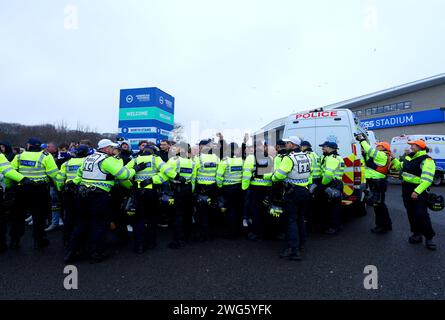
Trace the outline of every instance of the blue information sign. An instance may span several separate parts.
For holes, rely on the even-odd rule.
[[[375,130],[387,128],[397,127],[418,125],[423,124],[445,122],[445,111],[441,109],[435,109],[431,110],[415,112],[383,117],[367,119],[360,122],[365,127],[370,130]]]

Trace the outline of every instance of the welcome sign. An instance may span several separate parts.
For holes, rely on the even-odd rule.
[[[158,143],[163,139],[167,139],[174,127],[174,97],[155,87],[144,88],[120,89],[119,128],[119,134],[131,143],[132,148],[136,148],[140,140],[146,140]]]

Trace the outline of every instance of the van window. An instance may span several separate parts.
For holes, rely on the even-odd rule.
[[[318,155],[322,155],[322,151],[319,145],[326,141],[333,141],[337,143],[339,147],[339,154],[343,157],[349,156],[352,152],[351,142],[353,139],[352,134],[348,126],[318,126],[317,129],[313,128],[293,128],[288,130],[286,136],[293,136],[295,135],[301,138],[310,142],[314,150]]]

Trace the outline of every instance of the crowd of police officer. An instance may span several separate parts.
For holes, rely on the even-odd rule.
[[[29,140],[25,151],[17,155],[10,162],[0,153],[0,172],[3,178],[0,230],[0,252],[9,249],[18,250],[25,230],[25,214],[32,214],[34,247],[40,249],[50,245],[44,231],[51,201],[49,194],[50,185],[62,195],[64,227],[63,237],[66,250],[65,263],[87,258],[96,263],[108,258],[107,237],[111,229],[121,243],[128,242],[127,225],[132,225],[134,252],[142,253],[157,246],[157,230],[167,216],[172,230],[172,240],[168,246],[177,249],[192,241],[207,241],[217,236],[234,239],[244,235],[251,240],[283,238],[287,244],[279,257],[301,261],[305,246],[307,223],[312,230],[334,235],[341,230],[342,181],[345,165],[335,142],[327,141],[320,145],[322,152],[321,158],[313,151],[311,143],[294,136],[278,141],[274,150],[265,143],[256,143],[252,146],[228,144],[220,137],[218,144],[210,140],[200,140],[198,153],[192,157],[190,145],[182,142],[174,144],[164,140],[159,147],[143,140],[139,145],[139,152],[133,153],[125,140],[118,143],[105,139],[99,141],[96,151],[85,145],[78,145],[74,156],[58,167],[52,155],[42,149],[41,142],[34,138]],[[420,140],[410,142],[412,153],[401,160],[393,158],[388,144],[384,142],[372,147],[361,134],[356,137],[362,146],[363,160],[369,191],[366,202],[374,208],[376,226],[371,231],[379,235],[392,231],[392,224],[385,200],[389,168],[393,167],[401,171],[403,200],[407,211],[412,233],[409,243],[421,243],[424,236],[427,249],[435,250],[434,233],[428,213],[428,189],[431,184],[435,169],[434,161],[428,156],[426,143]],[[9,216],[4,213],[6,207],[3,194],[14,194]],[[8,246],[6,240],[8,225],[10,241]]]

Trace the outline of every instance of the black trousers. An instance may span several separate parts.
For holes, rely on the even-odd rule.
[[[65,245],[68,245],[75,227],[79,209],[78,206],[79,199],[78,195],[71,191],[67,191],[62,194],[63,222],[64,220],[63,233],[63,240]]]
[[[286,221],[286,240],[288,248],[297,248],[305,244],[306,238],[305,215],[309,204],[310,194],[307,188],[299,186],[294,186],[284,194],[284,213]]]
[[[267,236],[268,232],[268,227],[267,222],[271,220],[271,218],[267,211],[268,207],[263,204],[264,199],[271,195],[271,187],[261,186],[255,186],[251,185],[249,191],[248,203],[247,207],[249,212],[249,215],[252,219],[252,225],[251,232],[260,237]]]
[[[417,185],[413,184],[406,183],[402,183],[402,192],[403,202],[406,209],[410,225],[411,232],[416,235],[423,235],[427,239],[431,239],[436,235],[433,229],[428,211],[427,202],[427,194],[425,191],[418,196],[417,200],[414,200],[410,197]]]
[[[138,189],[135,194],[135,206],[136,210],[134,220],[134,224],[133,229],[135,245],[136,248],[141,245],[148,246],[146,245],[153,246],[157,244],[157,226],[159,219],[159,199],[157,189]]]
[[[192,225],[193,205],[193,201],[192,184],[187,184],[185,185],[181,185],[176,187],[174,191],[174,196],[175,202],[174,206],[170,211],[172,228],[173,232],[173,241],[180,241],[189,240],[192,235]]]
[[[375,223],[377,227],[388,229],[392,227],[392,223],[388,209],[385,202],[387,187],[388,184],[387,179],[367,179],[368,184],[371,192],[373,193],[375,197],[379,199],[379,204],[376,206],[374,206],[375,218]]]
[[[114,222],[116,227],[115,232],[117,238],[120,243],[128,243],[128,229],[127,231],[128,218],[126,210],[124,208],[124,200],[130,193],[122,187],[114,186],[111,191],[112,203],[112,222]]]
[[[216,222],[217,220],[215,205],[217,196],[217,187],[216,183],[210,185],[196,184],[195,189],[195,196],[202,194],[210,197],[211,201],[211,205],[199,205],[197,202],[196,209],[196,221],[199,231],[200,237],[206,239],[215,235]]]
[[[341,208],[342,200],[341,198],[333,199],[329,199],[325,191],[324,192],[325,188],[320,188],[320,192],[318,195],[320,203],[320,209],[322,213],[322,229],[326,229],[330,228],[338,230],[341,224]]]
[[[13,214],[13,222],[11,228],[11,239],[14,241],[19,241],[24,234],[25,228],[25,216],[26,212],[31,212],[33,219],[33,236],[36,241],[39,241],[45,238],[45,230],[48,212],[51,212],[51,199],[49,189],[49,184],[45,183],[41,184],[38,184],[34,186],[21,186],[17,187],[15,207]]]
[[[237,236],[241,233],[242,219],[242,215],[244,200],[244,194],[241,188],[241,184],[236,184],[234,185],[227,185],[222,187],[222,194],[225,200],[227,211],[224,217],[224,235],[232,238]]]
[[[103,254],[106,249],[106,238],[107,234],[110,229],[111,215],[111,196],[108,192],[102,191],[95,191],[79,195],[79,212],[78,212],[75,226],[69,246],[69,250],[77,252],[82,249],[85,241],[89,241],[89,248],[91,253],[98,254]]]

